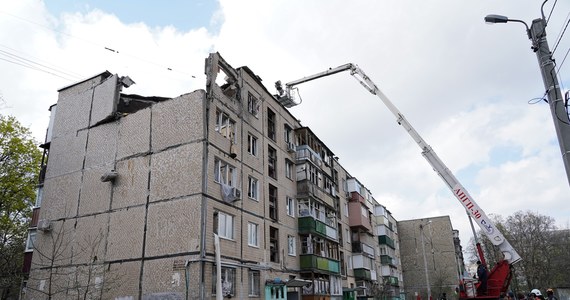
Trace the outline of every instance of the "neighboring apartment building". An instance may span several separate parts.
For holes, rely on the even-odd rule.
[[[391,298],[397,297],[403,286],[398,270],[397,242],[387,245],[385,235],[397,241],[395,222],[364,187],[341,166],[332,152],[309,128],[305,127],[280,104],[248,67],[233,69],[217,52],[206,59],[206,88],[173,99],[122,94],[121,89],[133,83],[131,79],[105,72],[60,90],[57,105],[53,107],[46,149],[47,167],[38,201],[43,206],[36,219],[43,231],[35,233],[33,256],[25,295],[26,299],[100,298],[105,299],[212,299],[219,295],[242,299],[349,299],[378,294],[378,289]],[[381,262],[386,255],[391,255],[395,262]]]
[[[450,300],[454,294],[462,273],[463,267],[462,257],[458,257],[456,244],[459,243],[458,230],[453,230],[449,215],[430,218],[398,221],[398,231],[400,239],[403,277],[406,284],[406,299],[417,299],[417,295],[424,299],[428,299],[428,289],[433,299],[439,299],[444,292]]]

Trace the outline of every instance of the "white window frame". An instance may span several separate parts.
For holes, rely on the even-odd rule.
[[[42,202],[43,196],[43,185],[37,188],[36,192],[35,207],[40,207]]]
[[[220,238],[228,239],[233,240],[234,238],[234,216],[225,213],[220,211],[218,211],[218,234]]]
[[[296,237],[291,235],[288,235],[288,243],[287,241],[288,249],[288,255],[291,256],[296,256]]]
[[[223,136],[228,139],[234,143],[236,143],[236,122],[226,113],[218,109],[216,112],[216,119],[215,130]]]
[[[348,202],[344,202],[344,216],[347,217],[349,216],[349,206]]]
[[[248,176],[248,197],[253,200],[258,201],[259,201],[259,180],[251,176]]]
[[[295,199],[291,197],[287,197],[286,199],[286,203],[287,215],[293,217],[295,217],[295,207],[296,207],[295,203]]]
[[[259,270],[254,270],[250,269],[248,272],[248,296],[253,297],[259,297],[261,288],[260,281],[261,275]]]
[[[34,250],[34,245],[36,238],[37,234],[37,230],[35,229],[30,229],[28,233],[28,236],[26,241],[26,245],[25,252],[30,252]]]
[[[232,297],[235,296],[236,288],[236,268],[226,267],[222,265],[221,268],[222,293],[225,288],[226,282],[232,283],[231,285],[229,293],[223,293],[223,296],[226,297],[231,295]],[[216,295],[217,292],[216,288],[216,284],[217,270],[216,265],[213,265],[213,269],[212,273],[213,277],[212,284],[212,295]]]
[[[214,165],[214,182],[225,184],[236,188],[237,175],[236,168],[221,160],[219,158],[215,158]]]
[[[293,169],[293,164],[290,160],[286,159],[285,160],[285,174],[286,178],[292,179]]]
[[[253,156],[257,156],[258,152],[258,142],[257,144],[258,138],[253,135],[250,133],[248,133],[248,153]]]
[[[252,93],[248,92],[248,112],[255,116],[257,119],[258,117],[260,106],[260,102]]]
[[[248,246],[257,247],[259,247],[259,225],[255,223],[249,222],[248,223]]]

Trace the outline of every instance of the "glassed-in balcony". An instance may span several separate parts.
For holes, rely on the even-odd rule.
[[[380,246],[381,245],[386,245],[391,248],[394,249],[395,249],[395,244],[394,240],[389,237],[385,235],[381,235],[383,236],[378,236]]]
[[[375,254],[374,248],[369,245],[365,243],[359,242],[353,242],[351,243],[352,247],[352,252],[355,253],[364,253],[373,258],[374,258]]]
[[[372,279],[371,272],[370,270],[362,268],[356,269],[355,267],[354,271],[354,275],[355,279],[363,279],[370,280]]]
[[[301,270],[322,271],[329,273],[340,274],[340,266],[339,261],[315,255],[307,254],[301,254],[300,257],[300,266]]]
[[[349,226],[353,228],[358,228],[363,230],[366,232],[371,232],[372,230],[371,219],[370,221],[368,210],[361,202],[349,202]]]
[[[311,216],[298,217],[298,230],[300,234],[315,234],[338,242],[338,233],[336,228],[331,227],[320,221],[315,219]]]
[[[399,286],[399,281],[397,277],[391,276],[384,276],[384,282],[389,285],[395,286]]]
[[[391,256],[387,255],[382,255],[380,256],[381,260],[381,264],[384,265],[393,265],[393,258]]]

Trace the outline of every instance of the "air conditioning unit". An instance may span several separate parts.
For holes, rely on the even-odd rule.
[[[52,227],[51,221],[50,220],[42,219],[38,221],[37,226],[37,230],[45,232],[47,232],[51,231]]]
[[[296,151],[296,147],[294,143],[292,142],[288,142],[287,145],[287,151],[290,152],[294,152]]]

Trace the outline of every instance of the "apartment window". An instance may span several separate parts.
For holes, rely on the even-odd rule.
[[[277,220],[278,218],[278,209],[277,211],[278,205],[278,200],[277,195],[278,197],[278,191],[276,187],[270,184],[269,185],[269,217],[273,220]]]
[[[296,240],[295,236],[288,235],[288,255],[292,256],[296,256]]]
[[[37,233],[36,229],[30,229],[28,233],[28,238],[27,238],[25,251],[27,252],[35,250],[34,249],[34,244],[36,239],[36,235]]]
[[[276,167],[277,160],[277,153],[275,149],[270,146],[268,146],[268,175],[276,180],[277,176],[277,170],[276,172],[277,166]]]
[[[217,222],[213,223],[218,226],[215,228],[214,232],[218,234],[220,237],[228,239],[233,239],[234,237],[233,231],[234,227],[234,217],[231,215],[221,212],[215,212],[214,214],[214,218],[217,218]]]
[[[341,274],[342,276],[346,276],[347,274],[347,268],[344,255],[344,252],[341,251],[340,254],[340,260]]]
[[[254,223],[248,223],[248,245],[251,246],[257,247],[259,246],[258,231],[259,225]]]
[[[258,199],[258,181],[256,178],[249,176],[248,179],[248,197],[252,199],[257,201]]]
[[[341,223],[338,223],[337,233],[339,240],[339,245],[342,246],[343,244],[343,232]]]
[[[290,179],[292,179],[293,167],[293,162],[287,159],[285,161],[285,176]]]
[[[232,297],[235,295],[236,277],[236,269],[222,266],[221,269],[222,294],[225,298],[230,296]],[[217,292],[216,289],[217,273],[217,269],[215,265],[213,265],[213,269],[212,274],[213,274],[212,287],[212,293],[214,296]]]
[[[349,215],[349,207],[348,202],[344,202],[344,213],[345,217],[348,217]]]
[[[221,134],[221,135],[235,143],[236,130],[235,121],[230,118],[229,115],[217,109],[216,114],[216,123],[215,130]]]
[[[292,143],[293,130],[292,129],[289,125],[285,124],[284,127],[284,139],[286,143]]]
[[[271,227],[270,228],[270,235],[269,239],[270,243],[270,261],[273,262],[279,262],[279,233],[277,228]]]
[[[276,116],[274,112],[270,109],[268,107],[267,118],[267,133],[269,138],[273,140],[275,140],[276,136]]]
[[[345,239],[348,245],[349,244],[351,243],[351,237],[350,232],[348,228],[346,228],[345,231]]]
[[[234,167],[221,160],[216,158],[214,162],[215,166],[214,167],[214,181],[220,183],[225,184],[230,186],[235,187],[235,184],[237,175],[236,171]]]
[[[292,216],[290,217],[295,217],[295,199],[291,197],[287,197],[286,203],[287,215]]]
[[[43,186],[39,186],[36,191],[36,200],[35,207],[40,207],[43,197]]]
[[[248,153],[254,156],[257,156],[257,138],[254,136],[250,134],[248,134],[248,142],[247,149]]]
[[[248,295],[251,297],[256,297],[260,296],[260,271],[256,270],[249,270],[248,275]]]
[[[259,101],[254,95],[249,92],[248,93],[248,111],[256,117],[258,117],[258,113],[260,106]]]

